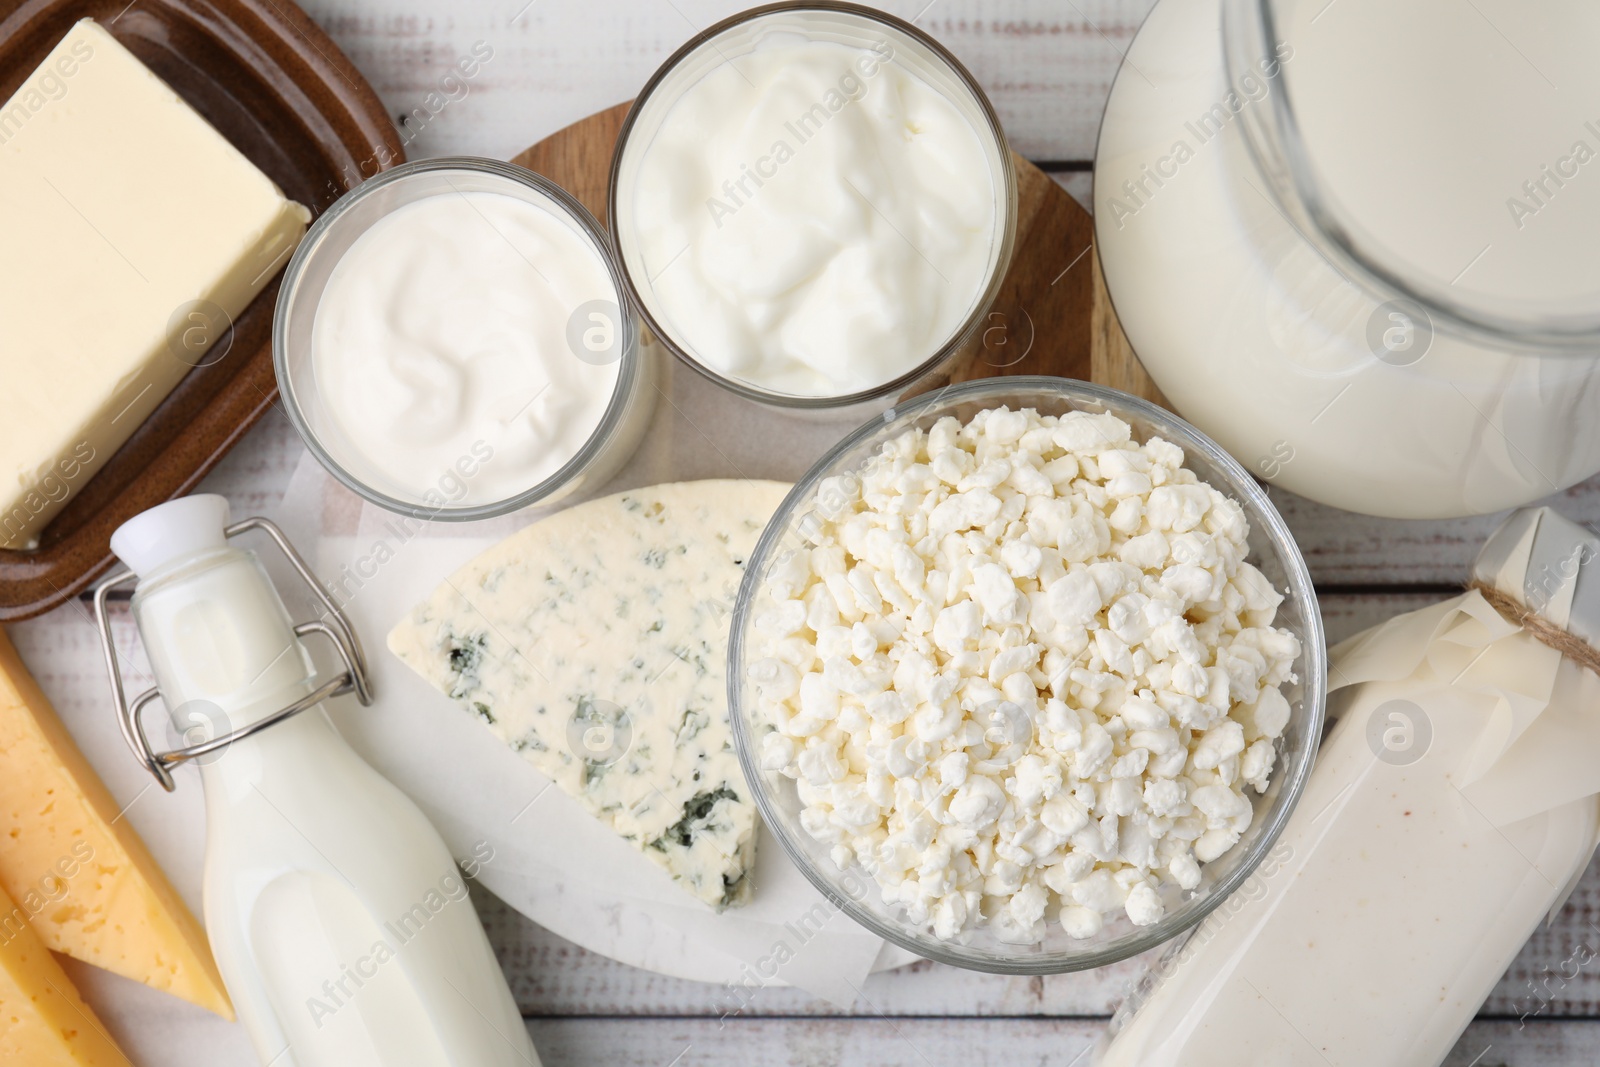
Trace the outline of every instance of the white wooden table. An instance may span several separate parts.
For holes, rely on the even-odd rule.
[[[664,1067],[697,1064],[1069,1064],[1087,1062],[1086,1049],[1140,966],[1138,960],[1095,972],[1040,978],[1005,978],[924,963],[871,978],[848,1014],[791,989],[764,989],[744,1012],[729,1017],[730,993],[719,987],[655,976],[593,955],[540,929],[485,893],[475,898],[540,1053],[548,1067],[600,1063]],[[304,5],[370,79],[394,116],[406,115],[411,158],[464,153],[505,158],[572,121],[632,96],[659,62],[696,30],[739,9],[735,0],[312,0]],[[896,0],[882,5],[937,35],[970,67],[994,101],[1018,151],[1042,164],[1085,204],[1099,115],[1118,64],[1151,0]],[[1340,512],[1274,491],[1316,575],[1331,641],[1451,594],[1466,577],[1469,560],[1499,517],[1443,522],[1382,521]],[[1592,962],[1600,953],[1600,872],[1592,871],[1555,923],[1535,934],[1447,1061],[1453,1067],[1546,1067],[1600,1062],[1600,966]],[[96,644],[79,602],[10,629],[15,642],[103,774],[125,789],[132,773],[111,728]],[[74,975],[138,1064],[156,1066],[180,1062],[245,1067],[254,1062],[238,1030],[162,995],[111,987],[116,980],[72,964]],[[230,497],[236,515],[261,514],[280,499],[302,448],[280,411],[261,423],[207,480],[204,489]],[[1548,501],[1578,521],[1600,521],[1599,478]],[[466,87],[446,79],[451,66],[482,41],[493,55]],[[129,811],[134,824],[165,817],[159,791]]]

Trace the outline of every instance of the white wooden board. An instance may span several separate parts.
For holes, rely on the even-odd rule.
[[[478,906],[546,1064],[688,1065],[1077,1064],[1138,967],[1135,961],[1094,972],[1038,978],[985,976],[926,963],[870,978],[850,1016],[792,989],[766,989],[742,1009],[728,989],[656,976],[595,956],[538,928],[492,898],[479,896]],[[373,82],[392,114],[403,115],[412,158],[464,153],[505,157],[583,116],[632,96],[655,66],[694,31],[744,6],[730,0],[316,0],[304,6]],[[970,67],[991,95],[1017,149],[1034,160],[1084,162],[1092,157],[1101,106],[1120,59],[1151,0],[898,0],[879,5],[935,33]],[[1448,1067],[1552,1067],[1600,1062],[1600,967],[1591,961],[1600,950],[1600,870],[1592,869],[1559,918],[1532,938],[1447,1062]],[[1325,619],[1333,639],[1448,595],[1497,518],[1407,523],[1354,516],[1274,491],[1322,590]],[[94,638],[81,602],[10,629],[19,648],[113,790],[132,796],[144,787],[111,722]],[[105,1021],[137,1063],[167,1067],[244,1067],[253,1061],[240,1031],[183,1004],[81,965],[68,964],[93,1004],[119,1006]],[[301,449],[281,411],[270,414],[210,476],[202,488],[229,496],[238,515],[263,513],[280,499]],[[168,797],[157,789],[142,793],[127,814],[136,826],[201,817],[195,788]],[[1600,524],[1599,479],[1548,501],[1577,520]],[[475,78],[451,80],[450,67],[480,42],[494,53]],[[1087,204],[1090,175],[1080,168],[1055,177]],[[131,627],[119,612],[118,644],[131,651]],[[198,870],[198,846],[174,873]]]

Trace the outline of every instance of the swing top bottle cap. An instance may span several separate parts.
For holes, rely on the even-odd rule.
[[[207,550],[225,547],[226,540],[224,532],[230,521],[230,510],[226,498],[213,494],[197,494],[170,501],[145,511],[124,523],[111,535],[110,544],[114,554],[143,580],[173,560]]]

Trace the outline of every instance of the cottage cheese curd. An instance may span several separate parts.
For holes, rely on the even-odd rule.
[[[838,397],[874,388],[916,369],[961,331],[997,269],[1007,223],[1002,147],[981,121],[979,99],[945,68],[937,84],[925,72],[940,61],[873,19],[849,18],[850,32],[870,34],[870,45],[808,38],[816,19],[791,11],[764,16],[746,29],[754,44],[717,38],[705,45],[706,63],[689,58],[643,101],[622,153],[615,202],[622,258],[642,301],[676,346],[715,372],[779,394]]]
[[[1185,469],[1182,449],[1158,437],[1136,444],[1128,424],[1111,415],[1074,412],[1057,417],[1000,408],[980,412],[964,425],[950,416],[896,438],[858,474],[824,480],[803,532],[810,544],[779,561],[767,577],[768,606],[755,618],[757,658],[750,668],[769,730],[760,741],[761,764],[795,779],[805,831],[827,844],[841,870],[857,861],[876,879],[885,900],[947,940],[982,922],[1006,942],[1037,943],[1052,917],[1073,937],[1093,937],[1109,913],[1149,926],[1165,913],[1162,888],[1198,886],[1201,865],[1227,853],[1253,821],[1249,790],[1265,792],[1291,708],[1281,691],[1301,650],[1295,636],[1271,625],[1282,596],[1246,558],[1248,526],[1241,506]]]

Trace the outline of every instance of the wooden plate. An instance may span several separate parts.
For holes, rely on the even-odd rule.
[[[401,138],[372,88],[322,31],[290,0],[0,0],[0,101],[8,99],[78,19],[93,17],[186,100],[290,197],[319,213],[346,189],[404,159]],[[276,399],[270,348],[271,322],[278,286],[275,280],[248,307],[214,349],[227,355],[191,372],[42,533],[40,547],[31,551],[0,550],[0,620],[17,620],[41,613],[81,592],[113,563],[108,536],[122,522],[150,506],[190,491]],[[106,180],[116,180],[116,160],[106,160]]]
[[[1168,405],[1133,355],[1110,303],[1093,246],[1093,226],[1090,214],[1044,172],[1017,156],[1019,234],[1013,260],[984,336],[983,352],[970,364],[953,369],[951,381],[1001,375],[1044,374],[1094,381]],[[589,117],[550,136],[517,155],[512,162],[545,175],[567,189],[604,224],[608,176],[614,145],[630,104],[626,102]]]

